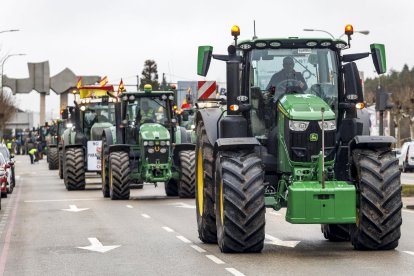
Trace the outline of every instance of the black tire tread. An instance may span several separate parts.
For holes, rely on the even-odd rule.
[[[350,241],[350,236],[349,229],[350,225],[348,224],[325,224],[321,225],[321,230],[325,238],[329,240],[330,241],[335,242]]]
[[[110,153],[110,160],[109,158],[110,165],[109,170],[113,171],[112,172],[112,186],[110,186],[110,196],[112,200],[125,200],[129,199],[130,195],[130,189],[129,185],[130,179],[129,156],[127,152],[118,151],[120,152],[114,152]]]
[[[49,160],[48,166],[49,170],[55,170],[59,168],[59,155],[58,148],[56,147],[50,147],[48,150],[48,162]]]
[[[218,243],[222,252],[228,253],[245,252],[254,253],[259,252],[263,249],[265,237],[265,212],[264,189],[264,173],[261,159],[254,152],[246,151],[240,152],[222,152],[216,164],[216,212],[218,235]],[[221,180],[223,184],[224,210],[224,225],[221,224],[219,201],[219,189]]]
[[[180,182],[178,188],[178,194],[180,198],[195,198],[195,151],[191,150],[187,151],[182,151],[179,153],[181,172],[181,177]]]
[[[203,194],[203,213],[200,217],[198,206],[198,197],[196,196],[196,210],[198,231],[200,240],[206,243],[217,243],[217,233],[215,212],[214,207],[215,195],[213,179],[213,148],[208,139],[204,124],[202,121],[198,123],[197,130],[196,157],[196,178],[195,193],[197,196],[198,188],[197,182],[198,176],[198,157],[197,159],[198,150],[201,149],[203,158],[203,177],[204,181]]]
[[[65,167],[64,180],[66,188],[70,191],[73,190],[84,190],[86,182],[85,181],[84,153],[82,148],[68,148],[65,153],[66,153],[65,158]]]
[[[401,235],[400,228],[402,221],[401,212],[402,206],[401,194],[400,173],[398,165],[398,160],[392,152],[388,149],[361,149],[353,151],[353,161],[357,170],[358,175],[359,193],[359,209],[357,221],[359,222],[351,227],[351,240],[356,250],[389,250],[394,249],[398,246],[398,242]]]

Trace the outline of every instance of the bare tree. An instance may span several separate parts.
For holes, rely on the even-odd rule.
[[[6,124],[14,115],[16,110],[15,103],[15,99],[11,93],[9,91],[3,90],[4,91],[0,91],[0,129],[3,133]]]

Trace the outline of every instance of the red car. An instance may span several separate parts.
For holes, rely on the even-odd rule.
[[[0,180],[5,178],[5,182],[4,184],[4,180],[1,180],[2,181],[0,186],[1,196],[2,197],[7,197],[7,194],[12,192],[13,188],[11,166],[12,166],[11,162],[7,162],[3,155],[1,153],[0,155],[0,168],[3,173],[1,173],[3,176],[0,177]]]

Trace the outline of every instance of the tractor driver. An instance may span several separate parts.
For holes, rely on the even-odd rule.
[[[156,118],[155,114],[154,109],[150,107],[148,102],[144,100],[142,101],[141,102],[141,108],[138,114],[138,116],[141,118],[138,120],[141,124],[144,123],[154,123],[156,122]]]
[[[266,90],[273,95],[276,95],[277,99],[285,93],[288,87],[293,87],[298,90],[301,90],[296,92],[302,92],[308,89],[307,84],[303,76],[300,72],[295,72],[294,67],[295,63],[293,57],[288,56],[283,59],[283,69],[273,75],[268,85],[267,86]]]

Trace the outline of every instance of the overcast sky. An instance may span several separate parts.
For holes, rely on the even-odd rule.
[[[370,42],[382,43],[386,45],[388,69],[400,70],[406,62],[411,68],[414,64],[413,44],[414,40],[413,23],[414,1],[404,0],[387,1],[383,0],[370,1],[356,0],[341,1],[323,0],[299,0],[291,1],[257,0],[253,1],[213,0],[208,1],[154,0],[150,1],[134,0],[81,0],[62,1],[42,0],[0,0],[0,31],[10,29],[20,29],[20,32],[0,34],[0,57],[15,53],[24,53],[28,56],[10,58],[5,64],[3,72],[10,77],[23,78],[28,76],[27,62],[38,62],[49,60],[51,75],[55,75],[67,67],[80,75],[95,75],[108,76],[110,83],[118,83],[122,77],[125,84],[136,84],[136,75],[140,75],[145,59],[153,59],[157,62],[160,79],[164,72],[168,81],[203,79],[196,75],[196,57],[198,45],[213,45],[215,53],[226,53],[226,49],[231,41],[230,31],[231,25],[238,24],[241,29],[241,38],[251,38],[253,34],[253,20],[256,19],[256,28],[258,37],[326,37],[325,33],[311,33],[302,31],[303,28],[325,29],[337,37],[341,35],[346,24],[350,23],[354,25],[354,30],[370,30],[370,34],[366,36],[359,34],[353,35],[352,46],[348,53],[368,51]],[[39,110],[39,97],[35,91],[28,95],[18,97],[18,101],[22,109]],[[225,80],[224,62],[213,61],[207,79],[221,82]],[[359,69],[369,76],[374,76],[371,58],[358,62]],[[50,95],[47,100],[47,111],[58,110],[59,104],[57,95]]]

